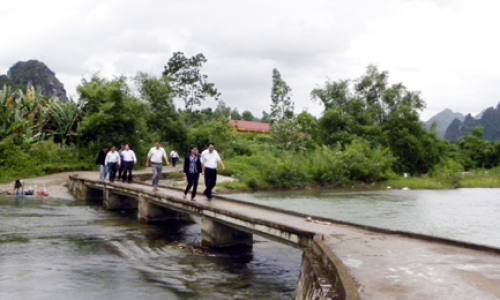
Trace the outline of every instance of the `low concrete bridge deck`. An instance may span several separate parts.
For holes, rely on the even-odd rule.
[[[312,221],[308,220],[305,215],[273,209],[216,196],[210,203],[202,196],[198,197],[197,202],[182,199],[182,191],[161,187],[158,192],[153,192],[151,187],[138,183],[103,183],[97,180],[97,175],[86,174],[81,176],[73,176],[71,180],[78,180],[91,189],[107,189],[114,192],[147,198],[150,203],[173,210],[203,216],[247,233],[256,233],[275,240],[301,247],[308,247],[312,237],[317,234],[323,235],[325,245],[342,261],[353,280],[358,294],[348,299],[381,299],[385,300],[442,299],[477,299],[486,300],[500,299],[500,250],[486,247],[402,233],[378,231],[340,223],[333,220],[322,220],[313,217]]]

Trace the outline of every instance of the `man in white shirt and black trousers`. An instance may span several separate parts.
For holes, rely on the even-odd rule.
[[[129,145],[127,143],[125,146],[125,150],[121,151],[123,170],[122,180],[123,182],[127,181],[129,183],[133,182],[132,181],[132,171],[134,166],[137,162],[136,156],[133,150],[131,150]]]
[[[155,147],[151,148],[148,154],[147,162],[146,163],[146,167],[151,165],[153,173],[152,186],[153,184],[153,190],[156,191],[158,190],[157,186],[160,178],[162,174],[163,161],[164,159],[168,167],[169,163],[165,150],[161,146],[160,142],[156,142]]]
[[[114,182],[117,170],[117,169],[121,164],[121,158],[120,153],[116,151],[116,147],[112,145],[111,151],[107,152],[107,154],[105,160],[105,165],[109,170],[110,175],[109,176],[109,180],[110,182]]]
[[[217,167],[219,163],[224,171],[225,167],[220,157],[215,149],[215,144],[211,142],[208,145],[208,149],[204,150],[201,154],[201,159],[202,167],[204,174],[206,188],[203,193],[208,199],[210,202],[212,198],[212,191],[216,184],[217,174]]]

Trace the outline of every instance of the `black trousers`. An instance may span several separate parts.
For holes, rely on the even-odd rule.
[[[128,162],[123,162],[123,168],[122,181],[126,181],[130,183],[132,182],[132,171],[134,166],[134,162],[132,161]]]
[[[175,167],[177,162],[179,158],[177,157],[172,157],[172,163],[173,167]]]
[[[122,160],[120,167],[119,165],[118,174],[118,179],[119,181],[122,177],[122,175],[124,168],[124,164]]]
[[[116,176],[117,168],[117,163],[108,163],[109,173],[110,174],[109,177],[110,182],[114,182]]]
[[[207,168],[205,168],[204,176],[205,180],[205,184],[206,188],[204,192],[202,193],[206,195],[208,199],[212,199],[212,191],[216,184],[217,174],[217,169]]]
[[[193,200],[195,198],[198,184],[199,178],[199,173],[186,173],[187,180],[188,184],[184,192],[185,195],[188,195],[187,194],[191,188],[193,188],[192,192],[191,197]]]

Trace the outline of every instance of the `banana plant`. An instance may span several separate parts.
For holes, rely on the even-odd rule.
[[[57,98],[54,98],[49,100],[48,116],[50,120],[49,129],[47,135],[56,137],[60,139],[62,145],[66,145],[69,139],[77,135],[79,122],[83,119],[83,111],[81,103],[78,104],[72,101],[62,102]]]

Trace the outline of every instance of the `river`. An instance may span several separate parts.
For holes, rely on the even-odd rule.
[[[358,191],[293,191],[277,193],[237,194],[230,197],[246,201],[317,216],[377,227],[419,233],[500,248],[500,189],[456,189],[454,190],[406,190]]]
[[[302,251],[257,237],[253,252],[248,254],[226,254],[206,251],[197,247],[200,237],[200,229],[198,225],[171,222],[160,226],[137,223],[136,213],[121,213],[104,211],[101,204],[90,205],[73,201],[53,199],[21,198],[15,201],[11,198],[0,198],[0,300],[39,299],[86,299],[135,299],[173,299],[291,299],[298,279]]]
[[[257,237],[251,254],[233,254],[207,251],[199,248],[200,230],[199,225],[175,222],[159,226],[139,223],[134,212],[110,212],[102,210],[102,203],[91,204],[68,200],[29,198],[0,198],[0,299],[74,299],[149,299],[292,299],[301,264],[302,251]],[[500,248],[500,189],[461,189],[442,191],[406,191],[398,190],[351,192],[325,191],[241,194],[231,196],[238,199],[304,213],[379,227],[416,232],[493,246]]]

